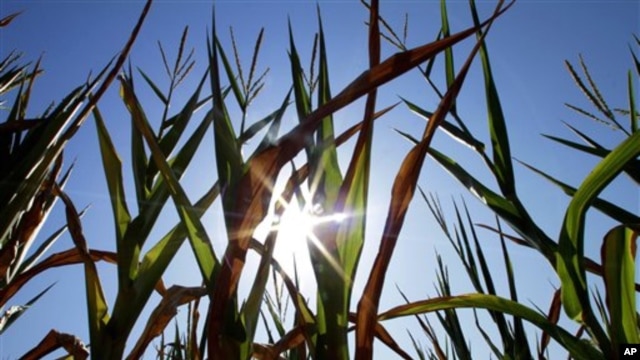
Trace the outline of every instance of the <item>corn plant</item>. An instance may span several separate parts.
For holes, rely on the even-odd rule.
[[[551,337],[570,353],[571,357],[583,359],[617,358],[620,344],[639,342],[635,294],[640,288],[635,282],[635,252],[640,220],[637,215],[598,197],[604,188],[623,173],[638,185],[638,158],[640,147],[632,71],[628,75],[628,109],[611,110],[598,89],[582,59],[580,64],[585,74],[586,82],[567,61],[570,74],[598,112],[599,116],[571,104],[567,106],[585,116],[618,130],[627,136],[615,148],[607,149],[574,127],[570,127],[587,145],[554,136],[547,137],[571,148],[600,157],[600,161],[579,187],[575,188],[528,164],[523,165],[550,181],[571,197],[560,233],[555,240],[544,232],[529,214],[517,194],[505,117],[502,110],[487,51],[484,44],[480,50],[484,74],[489,126],[493,155],[492,160],[485,152],[485,147],[469,132],[456,112],[449,114],[458,124],[448,123],[447,133],[476,150],[494,176],[499,188],[498,193],[477,179],[449,157],[433,148],[429,150],[429,155],[516,232],[517,236],[508,235],[499,227],[484,226],[500,234],[510,290],[510,299],[496,295],[491,277],[468,212],[467,217],[476,251],[475,260],[460,213],[456,207],[457,228],[455,232],[449,231],[437,201],[423,195],[436,219],[454,246],[477,292],[473,294],[453,296],[447,291],[449,282],[444,267],[440,268],[440,297],[406,304],[380,315],[384,319],[442,310],[447,310],[438,317],[452,343],[453,350],[459,358],[469,358],[464,335],[457,323],[456,314],[447,309],[467,307],[488,309],[498,328],[503,347],[499,347],[482,332],[485,339],[497,357],[542,358]],[[505,238],[538,251],[556,271],[561,286],[552,299],[548,313],[540,313],[518,303],[513,272],[505,245]],[[609,231],[602,241],[600,263],[586,257],[583,250],[585,238],[584,229],[586,212],[591,206],[620,224]],[[543,331],[535,354],[528,346],[521,320],[529,321]],[[444,352],[428,323],[421,319],[421,324],[437,351],[430,353],[430,358],[444,358]],[[575,335],[557,325],[561,306],[569,319],[579,325],[580,331]],[[603,301],[600,293],[589,288],[586,274],[587,270],[601,277],[606,297]],[[410,110],[420,116],[431,116],[430,112],[405,100]],[[628,117],[629,127],[623,126],[616,113]],[[640,76],[640,64],[632,51],[636,74]],[[513,325],[508,327],[504,314],[514,315]],[[447,68],[453,65],[452,55],[445,53]],[[419,142],[408,134],[401,134],[415,143]],[[446,33],[446,17],[443,17],[443,33]],[[472,5],[475,22],[478,17]],[[581,341],[585,334],[589,341]]]
[[[41,75],[40,59],[31,70],[29,65],[20,64],[21,54],[15,51],[6,56],[0,63],[0,95],[4,97],[11,92],[15,92],[15,100],[8,106],[6,97],[2,99],[3,110],[7,111],[6,119],[0,126],[0,267],[0,307],[4,308],[13,296],[30,280],[42,272],[52,268],[82,262],[75,248],[43,258],[47,251],[66,230],[68,226],[62,226],[37,244],[39,232],[70,175],[71,167],[63,173],[63,152],[66,145],[84,122],[91,110],[107,89],[129,52],[144,18],[144,12],[117,61],[104,67],[95,78],[74,89],[57,104],[53,104],[40,115],[34,118],[27,118],[27,111],[37,77]],[[86,350],[76,337],[52,330],[36,348],[42,350],[46,348],[67,347],[80,358],[86,355]],[[0,334],[50,289],[52,284],[40,292],[24,305],[14,305],[7,309],[0,319]],[[8,26],[20,14],[16,13],[0,19],[0,27]],[[113,259],[112,254],[95,253],[88,255],[94,260]]]
[[[245,125],[248,106],[262,88],[262,79],[255,70],[263,32],[258,35],[248,77],[242,72],[236,51],[236,74],[216,32],[215,20],[207,43],[209,62],[207,71],[185,107],[171,118],[165,110],[158,131],[154,131],[138,98],[131,69],[120,77],[122,98],[131,115],[132,131],[132,167],[138,212],[134,218],[130,213],[124,193],[122,165],[99,110],[94,111],[107,183],[112,204],[118,255],[118,292],[113,310],[109,312],[95,267],[88,257],[84,257],[92,357],[97,358],[118,358],[123,356],[126,342],[139,315],[154,288],[159,288],[162,274],[184,240],[188,240],[203,279],[204,289],[174,287],[162,292],[163,298],[149,320],[141,338],[128,357],[139,358],[151,338],[160,334],[177,307],[207,294],[209,301],[203,336],[195,356],[204,357],[205,348],[210,358],[274,358],[294,348],[299,357],[342,359],[350,357],[347,336],[350,321],[356,321],[356,358],[371,358],[373,337],[379,338],[402,356],[407,356],[377,321],[377,309],[387,264],[416,185],[420,168],[434,132],[454,102],[481,42],[477,42],[463,68],[452,83],[419,144],[407,156],[397,177],[382,247],[356,314],[350,312],[353,281],[364,239],[370,156],[374,120],[389,110],[376,111],[376,89],[483,29],[487,29],[508,7],[499,2],[493,15],[485,21],[458,33],[381,59],[378,2],[370,5],[369,38],[370,67],[334,97],[330,92],[328,77],[328,67],[321,18],[317,40],[318,62],[317,78],[305,75],[290,30],[290,59],[293,81],[292,90],[271,115],[249,126]],[[318,288],[317,308],[313,312],[292,280],[273,259],[272,253],[278,233],[275,225],[263,243],[253,238],[256,227],[269,215],[272,202],[276,218],[295,194],[300,194],[305,180],[312,195],[303,206],[322,208],[323,216],[353,215],[340,222],[326,222],[317,226],[309,237],[309,246]],[[255,337],[270,269],[277,271],[285,284],[295,310],[295,325],[273,344],[257,344]],[[205,131],[212,124],[218,180],[199,201],[192,203],[179,180]],[[200,217],[218,196],[221,200],[227,235],[227,248],[222,256],[216,255]],[[170,196],[181,222],[145,254],[140,253],[161,208]],[[341,135],[334,134],[332,114],[366,95],[367,103],[363,119]],[[184,35],[173,70],[162,55],[172,83],[169,92],[164,92],[141,70],[140,75],[166,108],[173,89],[190,67],[187,60],[182,63]],[[262,256],[248,296],[241,303],[237,293],[239,278],[243,272],[247,254],[252,249]],[[304,150],[308,163],[291,173],[284,195],[272,194],[277,178],[297,154]],[[210,107],[197,129],[181,149],[174,148],[193,112],[202,105]],[[344,177],[337,164],[337,147],[356,133],[359,137]],[[284,135],[278,136],[281,119],[289,104],[292,91],[300,123]],[[248,157],[242,154],[243,143],[268,125],[264,138]],[[211,100],[199,96],[207,75],[211,89]],[[241,114],[239,121],[233,121],[229,93]],[[87,247],[81,231],[73,233],[78,249]],[[310,99],[315,90],[317,97],[315,104]]]

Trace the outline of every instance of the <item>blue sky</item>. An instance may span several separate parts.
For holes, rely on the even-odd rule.
[[[574,85],[562,62],[566,59],[576,64],[581,53],[603,93],[613,107],[627,107],[626,73],[631,67],[629,45],[640,31],[640,4],[636,1],[545,1],[521,0],[494,24],[487,40],[495,77],[507,118],[513,156],[541,168],[575,186],[595,163],[594,159],[570,152],[542,137],[540,133],[572,137],[562,121],[569,122],[611,146],[623,136],[575,114],[562,105],[566,102],[591,109],[586,99]],[[143,6],[144,1],[0,1],[0,16],[25,11],[8,27],[0,30],[0,58],[17,48],[25,53],[24,60],[35,60],[42,55],[45,73],[36,84],[31,116],[39,114],[50,103],[85,81],[91,71],[96,72],[121,49]],[[291,19],[299,52],[308,60],[316,25],[315,1],[216,1],[217,29],[226,47],[231,51],[228,28],[233,25],[244,67],[248,67],[256,33],[265,26],[265,38],[257,69],[271,68],[264,91],[255,103],[249,119],[258,119],[277,108],[291,83],[288,62],[287,18]],[[396,284],[414,300],[435,295],[435,250],[444,255],[457,293],[471,290],[451,250],[421,199],[414,199],[391,266],[381,308],[385,309],[403,302],[395,290]],[[37,343],[51,328],[75,334],[88,342],[82,268],[56,269],[26,285],[11,304],[23,302],[54,281],[58,284],[0,339],[0,358],[15,358]],[[206,67],[206,35],[211,26],[211,1],[156,1],[132,51],[131,64],[145,70],[163,89],[168,86],[156,42],[161,41],[172,59],[184,25],[189,25],[188,48],[195,47],[196,68],[176,96],[176,105],[184,101]],[[425,123],[400,106],[377,122],[374,146],[369,228],[354,297],[358,297],[377,248],[388,202],[390,185],[402,159],[410,146],[393,131],[393,127],[418,135]],[[82,222],[91,248],[114,249],[113,227],[93,121],[89,119],[65,152],[67,164],[76,159],[76,169],[67,189],[77,207],[93,206]],[[347,1],[319,1],[326,32],[332,88],[334,95],[367,67],[365,10],[357,0]],[[534,217],[551,237],[558,234],[568,198],[521,166],[516,166],[519,193]],[[439,27],[439,1],[382,1],[381,14],[397,28],[401,28],[405,13],[409,14],[408,46],[415,46],[434,39]],[[547,309],[556,279],[540,255],[512,245],[512,259],[515,263],[523,302]],[[464,194],[476,222],[495,223],[490,214],[433,161],[427,161],[419,184],[426,190],[439,194],[446,209],[451,210],[450,199]],[[476,136],[489,144],[480,69],[477,60],[459,98],[460,113]],[[415,71],[379,90],[378,109],[395,103],[400,95],[432,111],[438,100]],[[129,119],[114,85],[99,105],[128,172]],[[212,145],[205,142],[184,182],[193,200],[215,179]],[[190,250],[185,246],[165,277],[166,284],[198,285],[200,281]],[[438,132],[434,144],[485,180],[488,173],[475,154]],[[622,178],[605,193],[607,198],[638,214],[640,198],[637,187]],[[597,259],[600,239],[613,224],[590,212],[588,254]],[[472,24],[466,1],[451,1],[448,6],[452,31],[460,31]],[[222,252],[222,223],[217,203],[205,218],[218,252]],[[498,278],[502,278],[498,239],[488,232],[480,232],[484,240]],[[336,126],[342,130],[361,118],[362,104],[358,103],[336,114]],[[115,293],[115,271],[111,266],[99,265],[108,299],[112,300]],[[153,234],[159,237],[177,221],[172,206],[166,207],[163,220]],[[412,321],[389,323],[403,345],[410,347],[404,328],[418,329]],[[64,222],[60,206],[42,231],[43,237]],[[473,43],[469,41],[456,48],[457,66],[461,64]],[[159,104],[150,96],[142,100],[148,104],[151,118],[160,116]],[[495,3],[491,1],[478,1],[481,16],[488,16]],[[61,251],[73,245],[66,236],[51,251]],[[481,338],[471,343],[485,357]],[[396,50],[384,45],[383,59]],[[286,113],[290,126],[294,121],[292,108]],[[345,147],[342,162],[345,167],[350,147]],[[376,345],[381,359],[386,357],[381,344]],[[127,187],[127,194],[133,198],[133,186]],[[434,70],[443,74],[440,61]]]

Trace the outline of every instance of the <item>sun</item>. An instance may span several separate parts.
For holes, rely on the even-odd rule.
[[[285,209],[281,216],[274,216],[270,229],[278,232],[276,247],[274,253],[274,257],[280,261],[288,262],[294,257],[299,260],[302,257],[308,257],[308,250],[309,242],[316,246],[321,246],[314,231],[318,225],[329,222],[342,223],[348,216],[343,213],[326,213],[320,204],[313,204],[309,193],[302,195],[304,204],[302,204],[295,198],[287,203],[280,199],[281,203]]]

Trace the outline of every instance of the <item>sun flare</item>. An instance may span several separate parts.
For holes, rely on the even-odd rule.
[[[343,213],[326,213],[320,204],[312,204],[311,196],[304,196],[304,200],[305,204],[300,204],[298,200],[294,199],[287,203],[281,202],[285,209],[281,216],[274,218],[270,229],[277,232],[277,244],[275,249],[274,256],[282,261],[291,259],[294,255],[297,259],[308,256],[308,242],[320,247],[315,231],[318,225],[330,222],[341,223],[348,217]]]

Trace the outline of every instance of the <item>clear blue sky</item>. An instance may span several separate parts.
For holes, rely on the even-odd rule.
[[[573,83],[562,62],[566,59],[577,65],[578,54],[582,54],[600,88],[613,107],[627,107],[626,72],[631,66],[628,44],[633,42],[632,34],[640,35],[640,3],[636,1],[545,1],[521,0],[496,23],[487,39],[494,72],[508,122],[513,156],[535,165],[576,186],[594,164],[594,159],[572,153],[541,137],[541,133],[571,137],[561,121],[569,122],[612,145],[622,136],[577,115],[562,105],[566,102],[590,108],[588,103]],[[0,58],[17,48],[25,53],[25,60],[35,60],[42,55],[45,73],[37,83],[31,115],[39,115],[50,102],[57,100],[103,66],[121,49],[143,6],[144,1],[22,1],[0,0],[0,16],[25,11],[8,27],[0,30]],[[228,28],[233,25],[246,68],[256,35],[263,25],[266,29],[259,69],[270,67],[266,88],[249,115],[256,120],[279,105],[291,84],[288,63],[287,17],[291,18],[299,51],[308,59],[316,26],[315,1],[217,1],[217,29],[230,52]],[[47,285],[57,282],[55,287],[0,338],[0,358],[15,358],[37,343],[52,328],[77,335],[88,342],[82,270],[81,266],[54,270],[26,285],[10,305],[23,303]],[[444,255],[454,282],[454,292],[463,293],[471,289],[451,250],[421,199],[414,199],[395,254],[383,297],[382,310],[402,302],[393,285],[398,284],[413,300],[435,295],[435,249]],[[172,59],[185,24],[191,29],[187,46],[195,48],[196,68],[175,99],[180,105],[206,67],[206,30],[211,27],[211,1],[164,1],[156,1],[133,49],[131,63],[143,69],[165,89],[167,84],[156,41],[161,41]],[[401,106],[377,122],[373,159],[373,176],[368,234],[353,301],[357,301],[378,244],[388,202],[390,185],[409,144],[394,133],[393,127],[418,135],[424,123]],[[72,141],[65,154],[67,164],[76,159],[76,169],[67,189],[77,207],[93,204],[83,221],[86,238],[93,249],[115,249],[111,213],[93,123],[90,119]],[[366,69],[367,12],[357,0],[343,1],[319,1],[324,20],[333,94]],[[550,236],[557,236],[568,198],[522,167],[516,166],[519,192],[534,216]],[[409,12],[409,47],[434,39],[439,27],[439,1],[382,1],[381,14],[398,29]],[[511,246],[523,302],[547,309],[556,279],[542,257],[530,251]],[[459,99],[460,112],[474,134],[489,144],[479,61],[474,66]],[[378,109],[396,102],[399,94],[430,110],[437,106],[437,99],[416,73],[411,73],[380,90]],[[129,118],[117,94],[117,87],[113,87],[100,106],[125,166],[129,170]],[[426,190],[438,193],[448,210],[451,198],[467,192],[432,161],[427,161],[419,184]],[[193,200],[215,179],[212,143],[206,142],[196,158],[199,163],[188,172],[184,184]],[[201,283],[189,249],[185,247],[165,277],[166,284],[196,285]],[[483,179],[488,175],[476,155],[438,132],[433,146],[442,149]],[[616,182],[606,194],[607,198],[638,214],[640,201],[639,190],[627,181]],[[588,227],[587,253],[598,259],[599,242],[611,223],[590,214],[595,225]],[[451,28],[456,31],[469,27],[471,20],[466,0],[449,2]],[[503,279],[498,240],[491,233],[481,231],[498,279]],[[218,204],[206,218],[218,252],[222,251],[222,224]],[[99,265],[107,298],[112,302],[116,288],[114,267]],[[361,118],[361,107],[355,106],[340,112],[336,118],[337,128],[345,128]],[[407,348],[411,346],[404,329],[419,330],[413,320],[387,325]],[[492,217],[477,201],[465,196],[477,222],[494,223]],[[153,234],[158,238],[177,221],[172,206],[168,206],[161,224]],[[58,207],[41,233],[43,237],[64,222],[62,207]],[[478,1],[482,17],[488,16],[495,3],[491,1]],[[459,67],[472,43],[467,42],[456,50]],[[62,251],[73,245],[66,235],[50,252]],[[481,359],[487,356],[481,339],[471,340]],[[383,59],[396,51],[389,46],[383,46]],[[382,345],[376,344],[381,359],[389,358]],[[160,105],[150,97],[144,99],[150,108]],[[294,111],[290,109],[286,117],[292,125]],[[133,186],[127,187],[127,193],[133,199]]]

